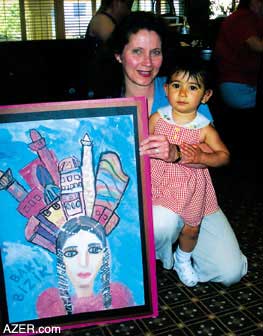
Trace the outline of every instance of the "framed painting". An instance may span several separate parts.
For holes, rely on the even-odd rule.
[[[148,133],[147,103],[143,97],[5,106],[0,107],[0,193],[1,215],[0,245],[1,251],[0,274],[1,326],[2,332],[12,329],[12,325],[29,325],[33,334],[39,327],[55,325],[63,329],[149,317],[157,316],[157,295],[151,205],[149,159],[139,155],[139,143]]]

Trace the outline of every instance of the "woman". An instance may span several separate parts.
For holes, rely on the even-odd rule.
[[[163,60],[162,51],[162,44],[165,34],[165,28],[161,20],[152,13],[134,12],[124,19],[112,36],[115,55],[118,62],[122,64],[125,84],[122,96],[146,96],[148,100],[148,109],[151,114],[159,108],[168,105],[162,84],[166,80],[157,77],[160,68]],[[193,252],[193,266],[200,282],[213,281],[229,285],[237,282],[247,273],[247,260],[240,250],[237,240],[231,226],[220,208],[218,211],[203,218],[198,242]],[[169,246],[176,242],[183,227],[183,222],[179,216],[176,221],[170,222],[166,219],[166,210],[162,213],[153,213],[156,257],[162,261],[164,268],[169,269],[173,268],[173,250]],[[178,147],[170,144],[165,136],[159,135],[151,135],[141,143],[141,154],[169,162],[175,162],[179,156]],[[203,110],[206,105],[201,105],[198,111],[204,114],[211,120],[211,116],[207,108]],[[184,157],[183,149],[181,155]]]
[[[125,18],[124,18],[114,32],[110,41],[111,47],[115,55],[116,60],[122,64],[124,79],[124,86],[122,95],[126,97],[135,96],[146,96],[148,101],[148,110],[150,114],[156,112],[157,108],[169,105],[165,92],[163,87],[166,81],[166,77],[157,77],[163,62],[163,50],[167,34],[165,22],[159,17],[150,12],[133,12]],[[205,115],[210,121],[214,121],[207,105],[200,105],[199,112]]]
[[[102,0],[100,8],[92,18],[88,26],[86,34],[86,38],[91,37],[97,38],[98,42],[105,42],[110,36],[114,30],[116,26],[123,17],[129,14],[132,4],[133,0]]]
[[[61,315],[102,310],[114,308],[114,309],[126,307],[134,305],[132,295],[128,288],[119,283],[110,283],[110,256],[109,249],[103,226],[94,220],[86,216],[82,216],[73,218],[64,224],[58,235],[56,247],[57,259],[58,288],[48,288],[39,296],[37,304],[38,317],[51,317]],[[94,283],[99,273],[101,276],[101,293],[94,293]],[[70,283],[73,287],[75,292],[73,296],[70,295]]]

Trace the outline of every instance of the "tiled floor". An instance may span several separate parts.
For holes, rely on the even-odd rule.
[[[221,335],[232,336],[256,336],[263,335],[263,243],[262,226],[263,198],[260,194],[263,184],[260,178],[260,171],[258,162],[250,163],[246,160],[233,162],[228,168],[223,168],[212,175],[218,195],[221,206],[228,217],[238,238],[242,250],[247,257],[249,262],[248,273],[241,282],[228,288],[216,283],[204,283],[192,288],[188,288],[180,283],[175,272],[163,270],[161,266],[157,264],[158,291],[159,297],[159,317],[152,319],[142,319],[119,324],[113,324],[102,327],[95,327],[63,332],[65,335],[100,336],[203,336],[217,336]]]

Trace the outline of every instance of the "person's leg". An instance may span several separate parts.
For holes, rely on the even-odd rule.
[[[161,260],[165,269],[172,269],[174,261],[173,260],[173,254],[172,247],[173,243],[177,240],[183,226],[183,222],[180,216],[168,209],[161,206],[153,206],[153,216],[154,232],[155,244],[156,258]]]
[[[185,224],[183,228],[179,237],[179,243],[175,253],[174,254],[174,269],[177,273],[178,276],[183,283],[187,286],[191,287],[196,285],[198,281],[198,277],[195,270],[193,269],[192,262],[192,253],[194,249],[197,242],[199,230],[200,226],[193,227]]]
[[[193,264],[198,276],[200,282],[208,282],[206,281],[220,282],[227,286],[239,282],[242,277],[247,273],[247,258],[242,253],[234,233],[229,223],[221,209],[215,213],[204,217],[201,223],[200,231],[197,244],[193,252]]]
[[[225,103],[227,105],[232,108],[239,109],[245,109],[252,108],[256,106],[256,96],[257,92],[256,87],[250,86],[251,85],[230,82],[226,82],[221,84],[220,85],[220,91],[222,99]]]
[[[196,245],[198,237],[200,226],[192,226],[185,224],[180,234],[179,239],[179,245],[182,251],[187,252],[192,252],[194,249]]]

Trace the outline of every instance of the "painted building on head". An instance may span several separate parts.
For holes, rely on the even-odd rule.
[[[30,137],[32,141],[28,146],[32,151],[36,152],[40,160],[46,168],[52,178],[54,184],[58,186],[60,181],[59,178],[59,174],[57,166],[57,161],[56,157],[51,150],[48,149],[46,145],[46,141],[37,130],[31,128],[30,133]]]
[[[93,163],[92,143],[88,135],[87,132],[81,140],[82,150],[82,157],[81,168],[83,183],[83,194],[85,206],[85,211],[86,215],[91,217],[94,204],[95,196],[95,181]]]
[[[101,224],[107,236],[118,224],[120,219],[115,211],[128,184],[129,178],[123,171],[120,159],[117,153],[113,152],[101,153],[95,175],[93,164],[92,142],[87,132],[80,141],[81,161],[75,156],[68,157],[58,161],[54,152],[47,148],[45,139],[36,129],[29,131],[32,142],[27,146],[39,156],[30,162],[23,168],[18,171],[32,189],[28,191],[13,177],[12,170],[8,169],[4,172],[0,171],[0,190],[7,190],[18,203],[17,211],[28,219],[25,229],[25,236],[27,240],[56,254],[56,241],[60,228],[70,219],[81,216],[88,216]]]
[[[59,162],[60,183],[61,193],[60,197],[63,208],[64,209],[66,218],[70,219],[76,216],[85,215],[85,210],[83,194],[83,189],[82,178],[79,160],[75,157],[69,157]]]

